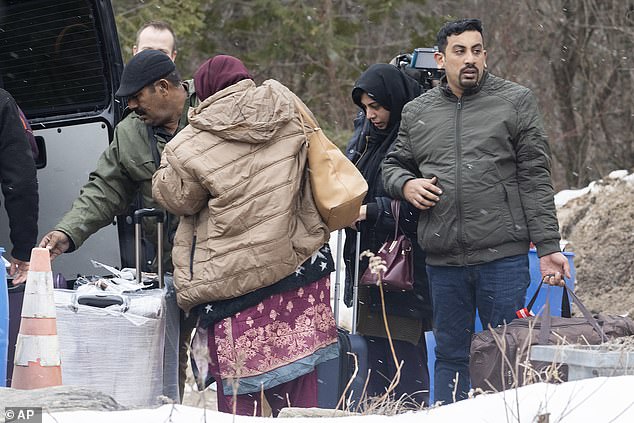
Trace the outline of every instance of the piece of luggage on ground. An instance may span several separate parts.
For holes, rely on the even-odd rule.
[[[6,386],[10,388],[14,364],[15,351],[21,320],[22,303],[23,301],[25,284],[12,285],[11,279],[7,281],[8,291],[9,319],[8,332],[8,345],[6,369]]]
[[[549,301],[541,315],[515,319],[506,325],[476,333],[472,339],[470,355],[470,373],[472,388],[487,391],[501,391],[548,379],[567,381],[567,366],[562,366],[557,369],[553,368],[552,363],[529,360],[530,346],[535,345],[559,345],[568,344],[597,345],[610,339],[634,334],[634,322],[630,317],[600,314],[593,316],[569,287],[565,286],[562,298],[562,317],[551,316]],[[569,294],[584,317],[571,317]],[[536,298],[540,288],[540,284],[532,299]],[[529,313],[531,306],[527,305]]]
[[[160,396],[164,395],[178,402],[178,366],[179,310],[176,304],[173,291],[162,288],[139,289],[129,292],[100,291],[96,288],[74,290],[56,289],[54,293],[57,317],[57,326],[62,364],[62,379],[64,384],[88,387],[112,396],[116,401],[125,406],[153,406],[161,403]],[[144,209],[135,211],[135,224],[139,231],[144,217],[156,217],[160,228],[163,224],[163,212],[152,209]],[[161,286],[166,278],[159,272],[158,279]]]
[[[323,408],[334,408],[354,410],[360,403],[369,369],[368,354],[366,339],[362,336],[356,333],[356,326],[358,302],[359,259],[360,251],[360,232],[357,232],[356,249],[356,264],[354,274],[353,305],[351,331],[340,327],[339,310],[339,297],[341,284],[343,245],[342,235],[343,231],[339,230],[337,234],[337,243],[335,264],[334,309],[335,320],[337,324],[337,330],[339,349],[339,357],[317,365],[318,379],[318,407]]]

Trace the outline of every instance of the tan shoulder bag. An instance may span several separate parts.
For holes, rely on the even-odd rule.
[[[335,144],[328,139],[302,101],[296,98],[295,103],[300,115],[303,125],[308,144],[308,159],[309,177],[313,196],[320,215],[330,230],[333,231],[347,227],[353,224],[359,216],[359,211],[368,189],[367,183],[360,172]],[[311,128],[313,132],[306,132],[306,126]]]

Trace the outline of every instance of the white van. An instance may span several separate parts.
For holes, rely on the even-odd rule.
[[[12,94],[32,125],[40,151],[37,161],[40,200],[38,240],[54,226],[68,210],[96,164],[98,158],[111,140],[114,127],[121,118],[124,106],[114,95],[118,87],[123,64],[113,12],[110,0],[0,0],[0,84]],[[91,259],[114,266],[121,266],[124,257],[135,257],[131,249],[120,248],[118,232],[121,231],[123,241],[131,239],[126,232],[133,227],[120,216],[113,224],[97,232],[76,252],[62,255],[53,262],[53,271],[61,273],[68,280],[75,279],[78,274],[108,274],[102,269],[92,267]],[[0,246],[11,252],[6,212],[1,206],[0,217]]]

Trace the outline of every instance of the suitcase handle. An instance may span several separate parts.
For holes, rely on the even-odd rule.
[[[155,208],[145,208],[139,209],[134,211],[134,224],[141,224],[144,217],[156,217],[158,223],[163,223],[165,218],[165,214],[163,210]]]
[[[135,235],[135,247],[136,269],[137,282],[140,286],[142,283],[141,260],[141,227],[143,218],[148,217],[155,217],[157,220],[157,257],[159,284],[159,288],[163,288],[164,284],[163,261],[163,223],[165,219],[165,213],[163,210],[155,208],[142,208],[134,211]]]
[[[127,311],[129,307],[128,300],[121,295],[110,293],[91,293],[89,294],[74,294],[73,299],[74,308],[77,309],[77,305],[83,305],[100,308],[105,308],[114,305],[118,305],[121,312]]]

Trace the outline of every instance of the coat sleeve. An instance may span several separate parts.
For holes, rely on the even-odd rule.
[[[5,91],[0,91],[0,182],[9,221],[10,239],[13,246],[11,253],[12,257],[24,261],[29,261],[31,252],[37,241],[38,229],[38,188],[35,165],[31,152],[31,148],[20,120],[17,106],[13,98]]]
[[[371,213],[368,207],[368,223],[374,225],[375,229],[383,231],[394,231],[395,220],[391,208],[391,198],[387,197],[377,197],[372,205],[374,210]],[[400,207],[399,226],[401,231],[410,238],[415,240],[417,236],[417,229],[420,210],[411,205],[407,200],[400,200]]]
[[[551,166],[550,151],[535,97],[529,89],[523,97],[518,104],[518,119],[519,123],[516,146],[517,174],[521,201],[528,225],[530,240],[535,244],[540,257],[560,250],[559,242],[560,238],[558,222],[554,202],[554,191],[551,180]]]
[[[73,202],[72,207],[54,228],[68,234],[77,250],[85,241],[89,237],[100,229],[112,223],[116,216],[125,212],[133,200],[138,189],[138,185],[127,171],[121,156],[122,143],[129,142],[138,142],[139,134],[130,133],[128,128],[123,129],[120,124],[115,128],[114,139],[98,160],[96,169],[90,173],[88,182],[83,186],[77,199]]]
[[[187,216],[196,214],[204,207],[205,207],[210,196],[209,192],[205,189],[196,176],[188,169],[184,165],[185,160],[179,158],[173,147],[174,141],[168,143],[163,152],[160,166],[153,176],[152,193],[155,200],[173,214],[181,216]]]
[[[382,164],[382,171],[384,188],[391,197],[399,199],[403,199],[402,189],[404,184],[409,180],[420,177],[418,167],[412,150],[409,130],[408,126],[409,114],[407,113],[408,105],[406,105],[404,109],[397,139],[393,147],[388,153]]]

